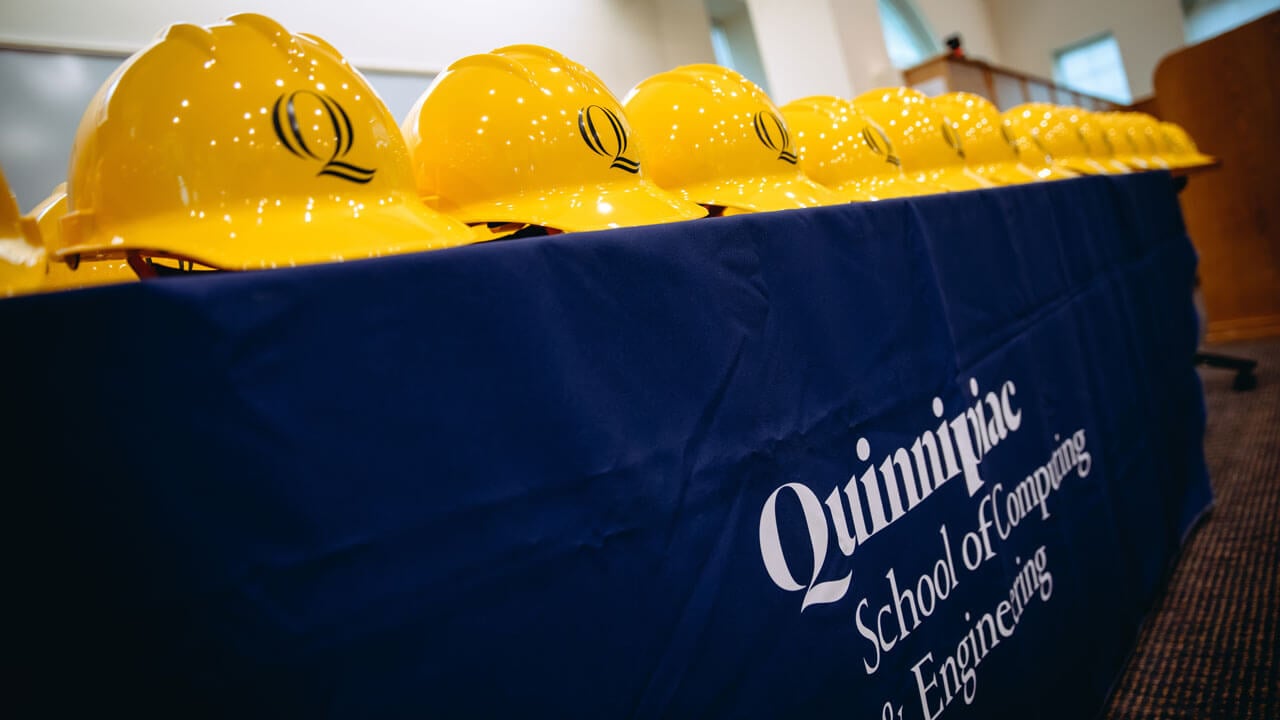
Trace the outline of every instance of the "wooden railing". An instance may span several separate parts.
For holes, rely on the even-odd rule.
[[[1002,111],[1026,102],[1044,102],[1081,107],[1091,110],[1115,110],[1123,107],[1108,100],[1076,91],[1048,80],[1010,69],[992,65],[982,61],[942,54],[904,71],[905,84],[932,96],[947,92],[966,91],[988,98]]]

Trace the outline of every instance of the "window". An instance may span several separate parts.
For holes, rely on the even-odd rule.
[[[1120,104],[1133,102],[1119,47],[1113,35],[1109,33],[1104,35],[1055,52],[1054,75],[1056,81],[1077,91],[1104,98]]]
[[[1184,30],[1187,43],[1197,43],[1237,27],[1270,12],[1280,8],[1280,0],[1181,0],[1184,17]]]
[[[710,19],[712,44],[717,64],[737,71],[759,86],[768,94],[768,86],[750,15],[744,0],[704,0]]]
[[[920,15],[908,0],[878,0],[879,13],[884,37],[889,56],[894,66],[900,69],[914,66],[940,52],[940,47]]]
[[[735,65],[731,46],[726,29],[722,23],[713,20],[711,26],[711,38],[714,53],[717,64],[732,69]]]

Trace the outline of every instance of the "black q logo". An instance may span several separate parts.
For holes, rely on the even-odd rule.
[[[610,168],[615,168],[634,175],[639,172],[640,163],[624,156],[628,146],[628,133],[619,116],[610,109],[597,105],[591,105],[580,109],[578,115],[578,125],[582,138],[593,153],[611,159]]]
[[[369,183],[373,178],[377,169],[364,168],[341,161],[351,150],[354,138],[352,122],[346,112],[334,98],[307,90],[303,90],[280,96],[276,101],[273,110],[273,124],[278,139],[291,153],[299,157],[307,157],[325,163],[317,175],[329,175],[360,184]],[[298,99],[304,96],[310,96],[319,102],[330,121],[333,134],[333,148],[327,158],[311,149],[306,143],[295,106]]]
[[[1015,153],[1018,151],[1018,144],[1007,126],[1001,124],[999,127],[1003,139],[1010,147],[1014,149]]]
[[[960,139],[956,134],[949,120],[943,117],[940,123],[942,134],[947,144],[956,151],[960,158],[965,158],[965,154]]]
[[[874,152],[885,157],[885,161],[900,168],[901,162],[894,152],[890,141],[882,129],[873,125],[863,126],[861,133],[862,138],[868,147]]]
[[[793,165],[797,163],[797,157],[791,150],[791,138],[782,120],[775,114],[771,112],[759,111],[753,117],[753,125],[756,133],[761,142],[768,148],[779,152],[778,158]]]

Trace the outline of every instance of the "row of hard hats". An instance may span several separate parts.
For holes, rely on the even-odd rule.
[[[67,182],[21,221],[7,187],[0,198],[0,295],[211,269],[238,270],[346,260],[454,246],[488,239],[669,222],[706,216],[796,208],[969,189],[1094,173],[1206,163],[1182,129],[1140,114],[1099,114],[1047,105],[1022,105],[1002,115],[982,97],[960,92],[932,99],[907,88],[872,91],[857,98],[809,97],[777,108],[761,89],[734,71],[715,65],[688,65],[644,79],[620,102],[590,70],[547,48],[520,44],[457,60],[435,79],[399,127],[362,76],[328,43],[311,35],[291,33],[269,18],[246,13],[209,27],[175,25],[122,65],[89,103],[73,146]]]

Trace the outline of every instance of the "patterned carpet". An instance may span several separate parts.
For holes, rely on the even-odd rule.
[[[1162,597],[1154,609],[1104,715],[1110,720],[1181,718],[1280,719],[1280,517],[1280,338],[1211,346],[1204,350],[1258,360],[1258,388],[1250,392],[1232,392],[1233,371],[1201,368],[1209,413],[1205,448],[1217,506],[1190,539]]]

